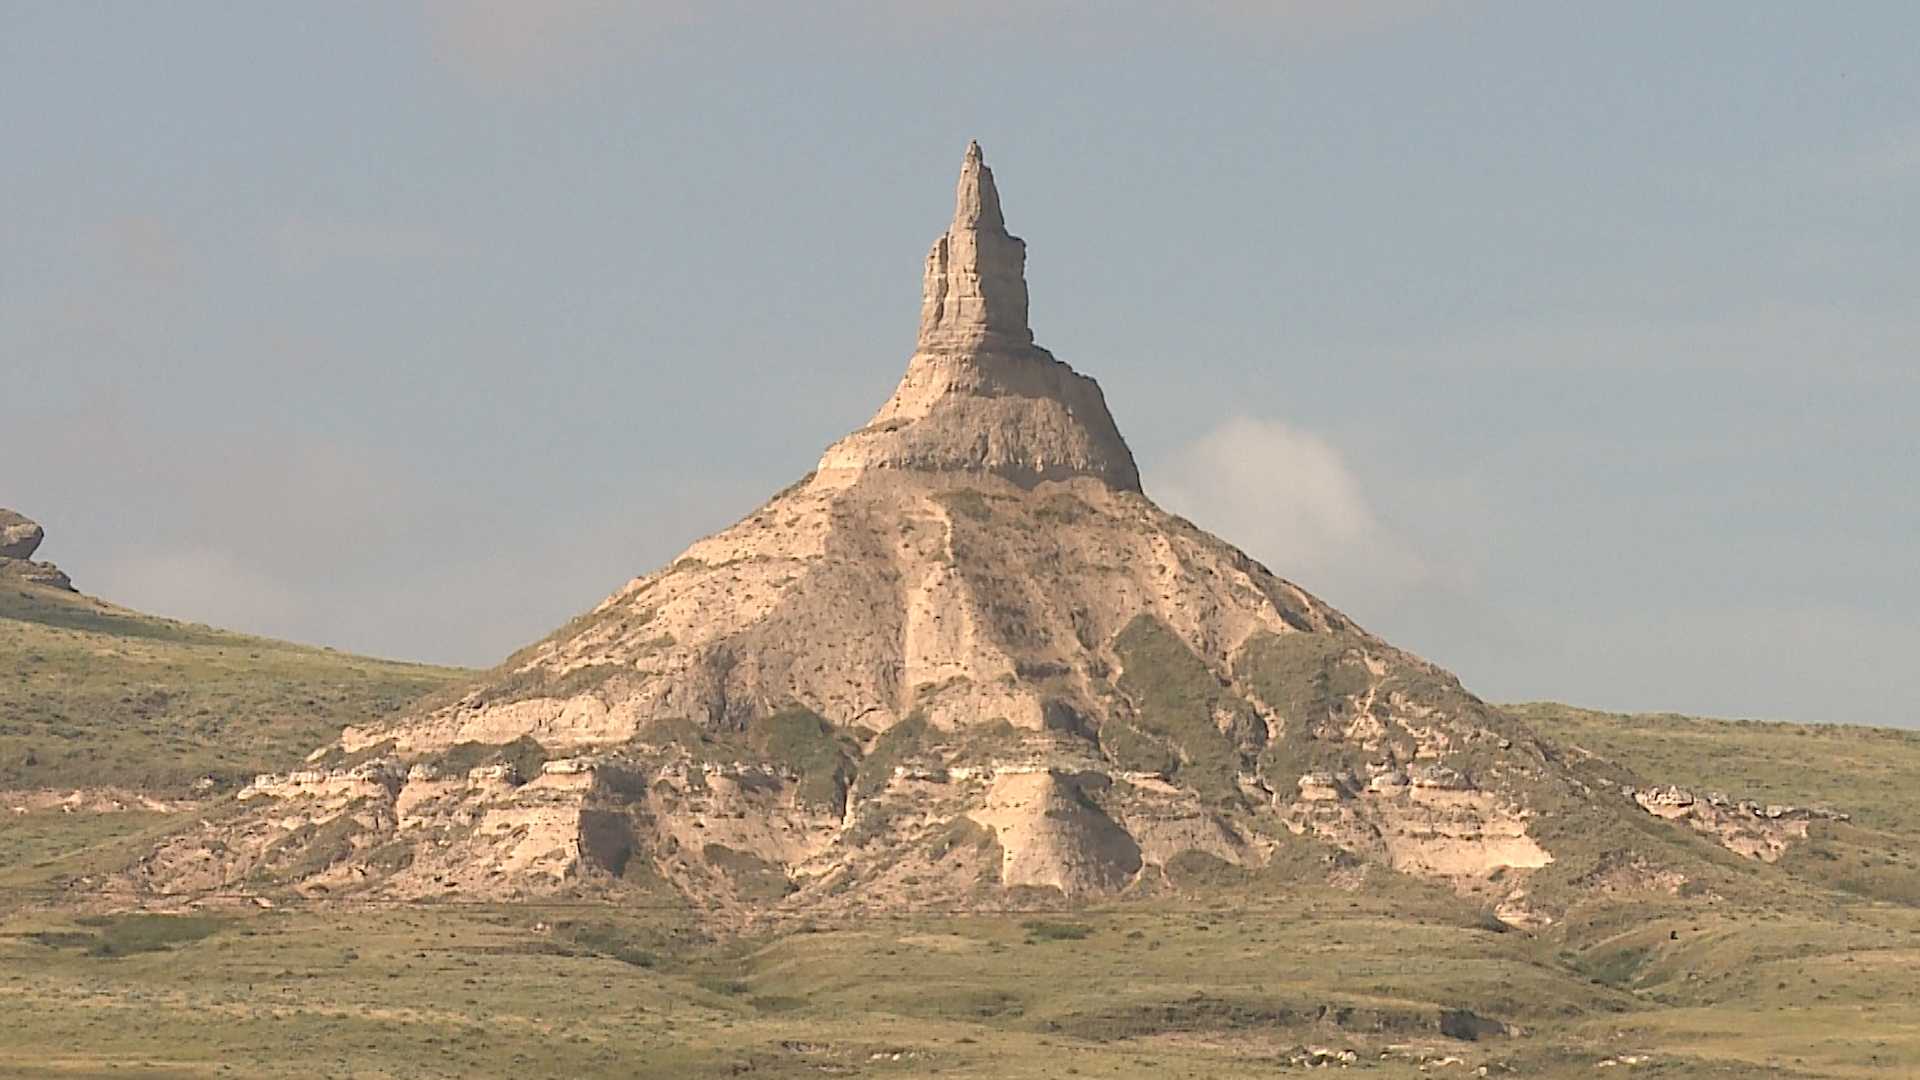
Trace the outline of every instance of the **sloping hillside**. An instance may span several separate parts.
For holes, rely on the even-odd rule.
[[[350,723],[386,715],[466,673],[451,669],[365,658],[149,616],[64,590],[10,581],[0,585],[0,789],[116,788],[164,797],[227,789],[263,771],[287,767]]]
[[[1672,714],[1612,714],[1552,703],[1530,703],[1505,708],[1526,721],[1538,734],[1576,753],[1586,751],[1703,798],[1710,792],[1726,792],[1769,805],[1800,804],[1830,807],[1847,818],[1810,820],[1805,840],[1788,846],[1775,865],[1803,881],[1876,900],[1920,906],[1920,747],[1920,731],[1845,725],[1812,725],[1699,718]]]

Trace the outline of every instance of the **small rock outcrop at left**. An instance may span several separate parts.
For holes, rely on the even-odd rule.
[[[0,579],[19,581],[72,591],[73,587],[68,576],[51,563],[33,561],[31,557],[38,549],[45,537],[45,531],[37,522],[13,510],[0,507]]]
[[[36,522],[12,510],[0,509],[0,558],[24,560],[30,559],[44,539],[44,529]]]

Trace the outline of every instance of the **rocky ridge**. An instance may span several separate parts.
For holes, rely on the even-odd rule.
[[[1763,804],[1753,800],[1735,799],[1717,790],[1699,793],[1674,785],[1659,785],[1643,789],[1626,788],[1625,793],[1649,814],[1666,820],[1680,821],[1732,851],[1770,863],[1778,860],[1795,841],[1807,839],[1810,824],[1817,821],[1849,821],[1850,815],[1824,808],[1781,804]]]
[[[170,841],[133,872],[155,894],[252,887],[409,896],[486,896],[664,889],[714,911],[1023,902],[1156,891],[1208,868],[1241,875],[1294,865],[1350,888],[1397,878],[1436,882],[1520,925],[1549,921],[1567,894],[1629,866],[1660,887],[1710,869],[1687,832],[1643,842],[1632,778],[1597,762],[1567,758],[1434,665],[1395,648],[1237,549],[1152,504],[1097,385],[1032,342],[1023,242],[1008,233],[993,176],[975,143],[963,161],[952,222],[927,257],[919,341],[899,386],[869,424],[829,447],[813,472],[735,525],[701,541],[467,687],[387,723],[348,728],[299,772],[260,777],[242,794],[244,813]]]

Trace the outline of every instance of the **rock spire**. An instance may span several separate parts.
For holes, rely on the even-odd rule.
[[[994,179],[977,142],[969,143],[957,187],[955,217],[947,232],[936,240],[926,260],[919,345],[922,350],[977,350],[995,347],[1026,347],[1034,342],[1028,322],[1028,294],[1024,275],[1025,243],[1007,232]]]
[[[994,474],[1024,486],[1088,475],[1122,490],[1139,491],[1138,471],[1096,383],[1035,345],[1029,325],[1024,242],[1008,233],[993,175],[976,141],[969,144],[960,170],[953,222],[933,245],[926,262],[921,324],[916,352],[893,396],[867,426],[828,449],[819,466],[820,472],[846,474],[877,468]]]

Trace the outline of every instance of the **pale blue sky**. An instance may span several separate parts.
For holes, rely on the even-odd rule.
[[[1038,340],[1100,381],[1156,495],[1491,697],[1811,720],[1920,724],[1920,434],[1920,49],[1920,5],[1893,3],[1056,2],[786,3],[120,4],[0,2],[0,496],[50,527],[46,552],[89,591],[148,610],[369,652],[487,664],[760,503],[878,407],[912,348],[922,255],[945,223],[963,145],[981,139],[1028,259]]]

